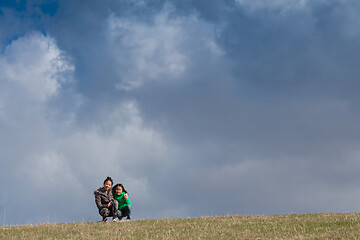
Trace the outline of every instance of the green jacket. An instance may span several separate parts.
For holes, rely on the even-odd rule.
[[[124,209],[127,205],[131,205],[131,203],[129,199],[130,198],[126,199],[125,198],[124,196],[125,192],[123,192],[119,195],[118,195],[115,193],[113,197],[114,197],[114,199],[118,201],[118,209],[120,210]]]

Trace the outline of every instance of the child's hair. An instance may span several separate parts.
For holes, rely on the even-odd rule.
[[[123,192],[128,193],[125,189],[123,185],[121,184],[116,184],[112,189],[113,194],[114,196],[116,192],[116,188],[118,187],[121,187]]]
[[[103,184],[104,184],[108,181],[110,181],[112,186],[113,182],[112,178],[108,176],[104,181]]]

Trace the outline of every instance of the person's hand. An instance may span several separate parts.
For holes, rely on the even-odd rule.
[[[124,196],[125,199],[128,199],[128,193],[125,193]]]
[[[111,201],[108,205],[109,208],[112,204],[112,203]]]

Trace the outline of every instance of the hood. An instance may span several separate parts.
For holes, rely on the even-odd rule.
[[[99,189],[98,187],[98,189],[94,191],[94,195],[102,194],[106,193],[101,186]]]

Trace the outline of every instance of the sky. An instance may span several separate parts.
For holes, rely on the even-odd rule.
[[[360,2],[355,0],[101,0],[74,1],[70,0],[6,0],[0,2],[0,223],[6,225],[90,221],[101,221],[95,205],[93,191],[101,186],[107,176],[124,185],[130,195],[133,219],[176,218],[207,216],[246,215],[329,212],[358,212],[360,195],[360,80]]]

